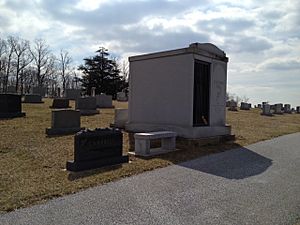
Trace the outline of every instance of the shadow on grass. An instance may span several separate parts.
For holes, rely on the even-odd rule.
[[[71,170],[68,175],[68,179],[69,181],[73,181],[87,177],[98,174],[106,172],[111,172],[112,170],[116,170],[122,167],[122,164],[116,164],[118,165],[107,166],[97,169],[87,170],[75,172],[71,172]]]
[[[56,138],[68,136],[73,136],[77,133],[60,134],[53,134],[49,135],[45,133],[45,137],[48,138]]]

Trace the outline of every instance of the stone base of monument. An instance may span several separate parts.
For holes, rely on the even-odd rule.
[[[169,153],[181,150],[177,148],[173,150],[169,150],[161,148],[162,147],[158,147],[156,148],[151,148],[151,150],[149,154],[144,155],[138,154],[134,151],[127,152],[129,153],[127,154],[137,157],[146,158],[150,158],[155,156]]]
[[[191,149],[196,148],[201,146],[210,145],[215,145],[226,142],[230,142],[235,140],[235,135],[231,134],[229,135],[222,135],[218,136],[201,138],[195,139],[191,139],[178,137],[176,145],[177,143],[178,148],[183,149]]]
[[[66,168],[68,171],[72,171],[77,172],[75,171],[80,171],[98,168],[107,166],[120,164],[124,163],[128,163],[129,159],[129,156],[121,156],[119,157],[113,157],[108,159],[104,159],[92,160],[87,162],[83,162],[67,161]]]
[[[80,110],[80,115],[86,116],[98,114],[100,113],[99,110],[94,110],[80,109],[79,112]]]
[[[124,163],[128,163],[129,159],[128,155],[125,156],[122,154],[123,136],[122,132],[117,129],[104,128],[106,129],[85,130],[77,133],[74,137],[74,161],[67,161],[66,166],[67,170],[72,171],[79,171],[98,168],[106,166],[119,164]]]
[[[231,134],[227,134],[229,135],[220,135],[211,137],[195,138],[196,139],[191,138],[177,137],[176,140],[176,150],[186,150],[195,148],[206,145],[215,145],[226,142],[234,141],[235,139],[235,135]],[[129,154],[134,155],[135,147],[134,133],[128,133],[129,147]],[[151,141],[150,143],[150,147],[158,152],[161,150],[159,150],[160,142],[156,141],[155,141]]]
[[[26,116],[26,113],[20,112],[14,112],[12,113],[0,113],[0,117],[1,119],[8,118],[8,119],[13,118],[22,117]]]

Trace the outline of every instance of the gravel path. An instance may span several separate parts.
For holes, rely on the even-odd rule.
[[[174,224],[226,224],[230,225],[259,224],[267,225],[292,224],[300,217],[300,132],[267,141],[257,143],[244,148],[236,149],[200,158],[177,165],[171,166],[123,179],[119,181],[96,187],[71,195],[49,201],[44,204],[31,207],[0,215],[0,225],[11,224],[15,225],[20,224],[40,225],[47,224],[64,224],[68,225],[85,224]]]

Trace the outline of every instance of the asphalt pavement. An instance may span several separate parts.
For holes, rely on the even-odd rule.
[[[251,225],[258,224],[267,225],[294,224],[297,218],[300,218],[300,133],[295,133],[241,148],[207,156],[183,163],[148,172],[96,187],[71,195],[51,200],[46,203],[0,215],[0,224],[26,225],[61,224],[71,225],[92,224],[143,224],[147,225],[154,224],[210,224],[215,225],[219,224],[242,225],[247,224]]]

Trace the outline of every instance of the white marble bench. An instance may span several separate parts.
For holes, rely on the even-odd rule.
[[[170,151],[171,150],[175,150],[176,148],[176,138],[177,134],[175,132],[169,131],[158,131],[158,132],[138,133],[134,134],[135,142],[135,153],[136,155],[147,156],[151,155],[150,148],[150,140],[159,139],[161,139],[161,149],[164,150]]]

